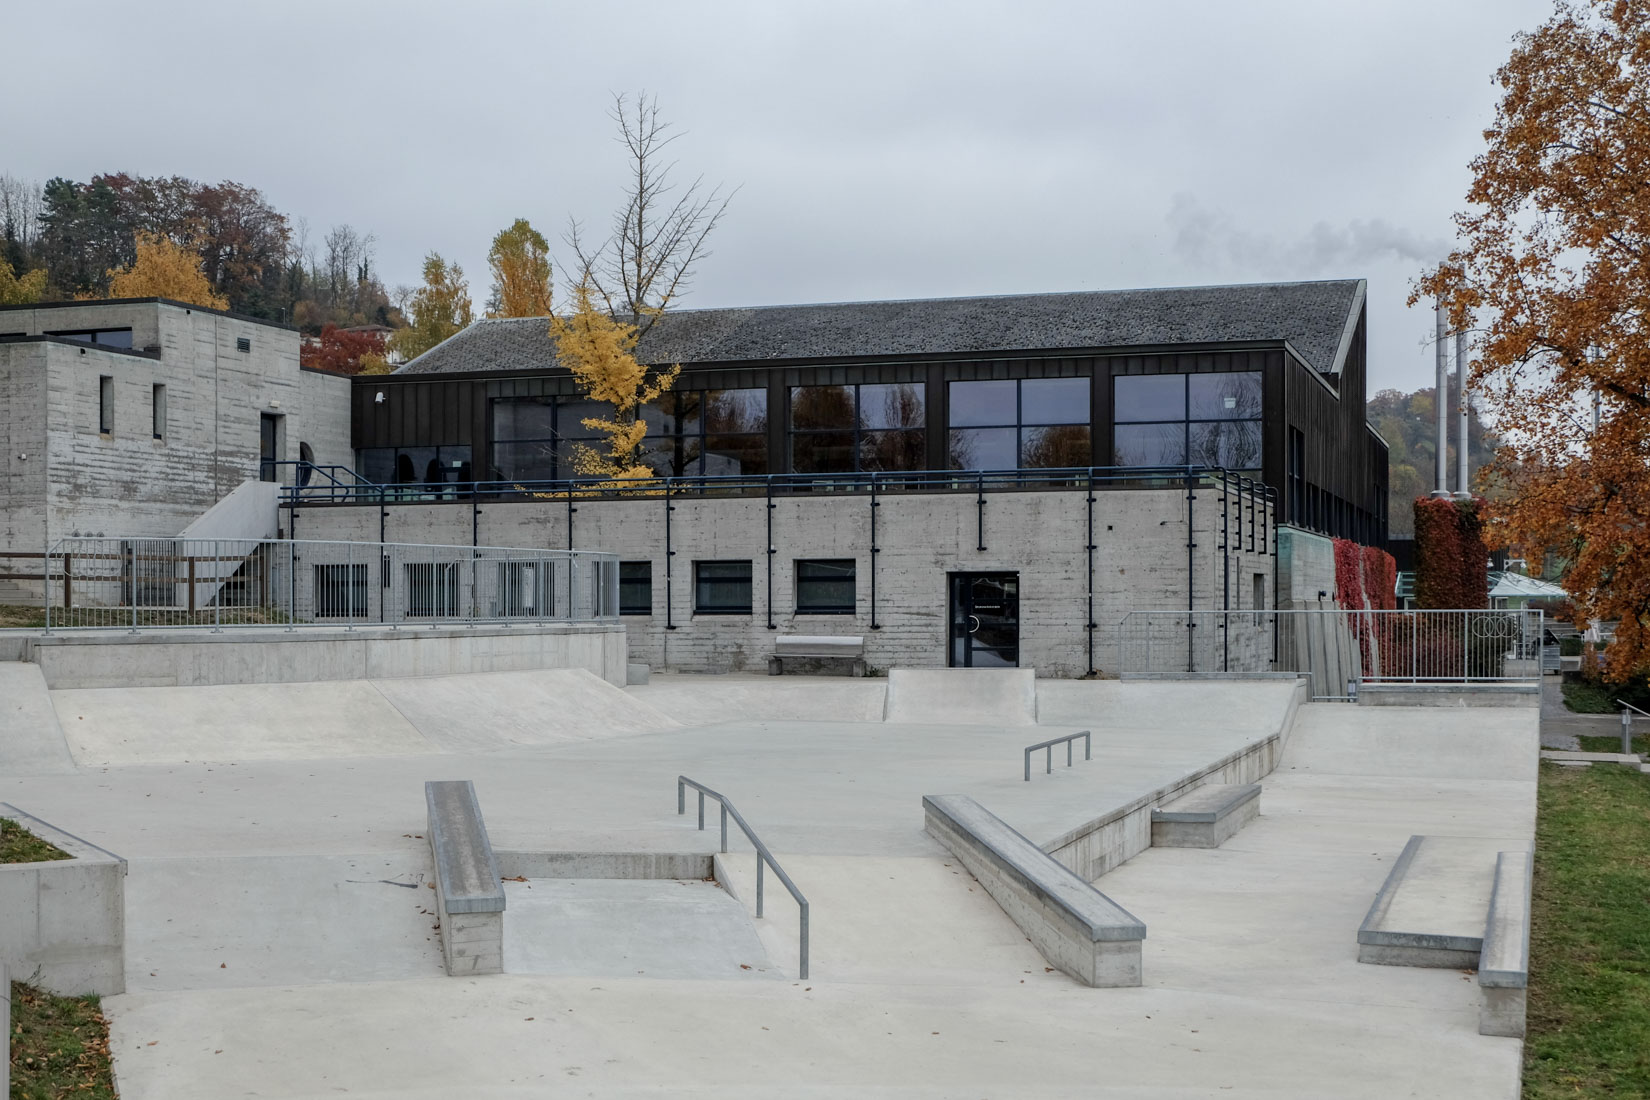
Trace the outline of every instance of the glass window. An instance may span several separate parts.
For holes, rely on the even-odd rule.
[[[1114,419],[1117,423],[1153,421],[1184,420],[1186,416],[1185,393],[1185,375],[1158,375],[1119,376],[1114,379],[1115,410]]]
[[[167,409],[166,388],[165,384],[152,384],[152,433],[154,439],[164,439],[167,429]]]
[[[406,615],[410,617],[429,617],[456,616],[458,612],[459,573],[460,563],[454,562],[405,563],[406,593]]]
[[[368,566],[364,563],[346,564],[319,564],[314,566],[314,614],[316,618],[365,618],[368,614]]]
[[[651,561],[625,561],[619,563],[619,610],[621,615],[652,615],[652,584]]]
[[[362,448],[358,453],[356,470],[369,482],[376,485],[390,484],[394,480],[395,460],[395,449],[388,447]]]
[[[895,429],[924,428],[926,424],[924,387],[916,384],[877,384],[858,386],[858,420],[860,428],[877,429]]]
[[[545,397],[495,399],[492,403],[493,425],[492,438],[496,441],[509,441],[553,438],[555,432],[554,413],[554,399]]]
[[[112,376],[100,376],[99,383],[99,432],[103,434],[112,434],[114,425],[114,388]]]
[[[1057,378],[1053,379],[1027,379],[1020,382],[1021,423],[1029,425],[1064,425],[1080,423],[1086,426],[1090,421],[1089,380],[1085,378]]]
[[[1223,419],[1228,420],[1260,419],[1262,410],[1261,376],[1258,372],[1233,372],[1212,374],[1196,374],[1188,376],[1189,398],[1189,420]]]
[[[1184,422],[1170,424],[1117,425],[1114,431],[1114,463],[1120,466],[1139,466],[1186,465],[1186,443]]]
[[[793,387],[791,391],[791,427],[790,438],[792,471],[800,473],[826,473],[922,469],[926,468],[925,395],[919,384],[869,384],[865,385]]]
[[[1230,470],[1243,471],[1258,469],[1261,464],[1261,426],[1258,420],[1195,422],[1189,425],[1188,442],[1189,462],[1194,465],[1217,466]]]
[[[846,431],[802,432],[794,433],[792,439],[792,470],[798,473],[850,472],[856,470],[855,449],[855,434],[851,429]]]
[[[815,559],[795,561],[796,609],[798,613],[837,614],[852,614],[855,609],[856,563],[854,559]]]
[[[952,382],[949,387],[951,427],[948,442],[948,464],[957,469],[998,470],[1091,466],[1093,459],[1090,438],[1090,383],[1086,377],[979,382]]]
[[[973,382],[952,382],[949,386],[949,426],[954,427],[1009,425],[1017,423],[1016,386],[1015,381],[977,381]]]
[[[854,395],[852,386],[806,386],[791,388],[791,426],[793,431],[809,431],[831,429],[852,429],[855,425]]]
[[[695,579],[695,612],[701,614],[750,614],[752,610],[752,563],[748,560],[736,561],[699,561],[694,563]]]
[[[69,331],[54,332],[46,334],[72,340],[114,348],[129,349],[133,348],[132,332],[131,328],[116,329]]]

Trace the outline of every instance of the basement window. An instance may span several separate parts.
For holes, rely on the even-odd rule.
[[[166,388],[165,384],[153,384],[152,389],[152,433],[155,440],[165,439],[167,419]]]
[[[694,563],[695,577],[695,612],[699,614],[752,614],[752,562],[748,560],[736,561],[700,561]]]
[[[314,566],[314,614],[316,618],[365,618],[368,613],[368,568],[366,563],[347,564],[319,564]]]
[[[114,419],[114,389],[112,376],[100,376],[99,383],[99,432],[106,435],[112,434]]]
[[[652,584],[651,561],[626,561],[619,564],[619,598],[621,615],[652,615]]]
[[[795,562],[796,611],[800,614],[853,614],[855,610],[855,598],[856,562],[851,559],[836,559],[799,560]]]

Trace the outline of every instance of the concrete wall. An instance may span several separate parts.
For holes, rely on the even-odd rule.
[[[29,638],[24,659],[38,664],[49,688],[145,687],[372,679],[545,669],[583,668],[621,688],[626,682],[625,632],[623,626],[551,624],[499,628],[479,627],[311,629],[293,631],[232,628],[219,633],[109,634],[65,633]]]
[[[124,860],[1,802],[0,815],[15,820],[30,832],[72,856],[70,860],[0,865],[0,963],[9,970],[13,980],[25,981],[60,995],[114,995],[125,991]]]
[[[348,380],[299,370],[296,331],[202,309],[138,302],[77,304],[0,312],[0,331],[29,333],[102,327],[132,329],[135,354],[88,345],[39,342],[0,345],[0,435],[7,447],[0,465],[8,491],[0,503],[0,549],[39,550],[50,540],[73,534],[173,536],[243,481],[259,477],[261,413],[281,416],[281,458],[297,459],[300,442],[310,442],[319,460],[348,462]],[[100,377],[114,379],[113,430],[100,432]],[[153,386],[166,386],[166,419],[161,439],[153,431]],[[240,339],[251,341],[249,351],[238,350]]]
[[[665,498],[576,501],[570,527],[566,502],[440,502],[391,505],[383,535],[387,541],[604,550],[652,564],[652,615],[627,617],[631,660],[661,668],[712,671],[765,669],[776,633],[864,635],[871,667],[941,667],[947,664],[947,573],[1013,571],[1020,575],[1021,664],[1045,676],[1075,677],[1088,672],[1088,493],[1078,489],[987,494],[982,543],[977,498],[969,493],[890,494],[879,497],[875,556],[871,551],[872,504],[866,494],[825,494],[772,500],[772,599],[767,580],[769,502],[765,498],[673,499],[670,558],[665,557]],[[1187,500],[1180,490],[1095,492],[1093,582],[1096,668],[1117,668],[1117,626],[1133,609],[1184,609],[1188,602]],[[1222,577],[1220,493],[1200,488],[1193,512],[1192,600],[1197,608],[1252,608],[1255,576],[1261,577],[1262,603],[1272,601],[1273,560],[1260,536],[1237,533],[1235,509],[1228,516],[1230,587]],[[852,615],[798,614],[795,609],[795,562],[811,558],[853,558],[856,563],[856,609]],[[693,562],[736,558],[753,562],[753,612],[748,615],[697,615],[693,607]],[[297,539],[378,540],[377,507],[315,505],[284,513]],[[876,626],[872,629],[871,578],[874,557],[876,573]]]
[[[1331,607],[1336,589],[1333,541],[1327,537],[1284,524],[1277,532],[1278,554],[1278,608]],[[1320,604],[1319,593],[1324,596]]]

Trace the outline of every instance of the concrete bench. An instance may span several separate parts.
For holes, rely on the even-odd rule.
[[[1528,850],[1500,852],[1497,858],[1495,876],[1480,958],[1479,981],[1483,997],[1480,1014],[1479,1033],[1486,1035],[1524,1038],[1529,961],[1533,856]]]
[[[1098,987],[1126,987],[1142,985],[1141,945],[1146,935],[1145,925],[971,798],[964,796],[923,796],[927,832],[946,846],[1013,920],[1050,964],[1086,985]]]
[[[1151,842],[1152,846],[1203,848],[1215,848],[1259,815],[1260,783],[1222,784],[1214,783],[1201,786],[1153,810],[1151,816]]]
[[[769,675],[782,675],[784,660],[807,659],[830,659],[851,661],[850,674],[862,678],[866,671],[864,659],[864,636],[834,636],[780,635],[775,638],[775,651],[768,664]]]
[[[458,781],[430,781],[425,784],[428,819],[427,832],[435,867],[435,882],[444,961],[449,975],[493,974],[502,972],[502,929],[505,894],[471,780]]]
[[[1438,836],[1412,836],[1395,862],[1357,933],[1358,960],[1365,963],[1477,970],[1483,943],[1484,917],[1490,904],[1497,850],[1507,841],[1490,838]]]

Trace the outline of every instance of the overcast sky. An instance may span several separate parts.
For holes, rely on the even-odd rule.
[[[570,215],[598,230],[622,197],[624,162],[608,116],[613,93],[648,89],[677,128],[677,175],[739,188],[684,306],[718,306],[1351,277],[1370,280],[1371,389],[1431,384],[1430,313],[1403,307],[1410,279],[1444,252],[1497,96],[1491,78],[1519,30],[1533,29],[1551,13],[1551,0],[1385,0],[1361,6],[1321,0],[1166,0],[1075,3],[679,3],[289,2],[122,3],[18,4],[5,18],[11,107],[0,118],[0,171],[35,180],[117,171],[252,184],[318,241],[334,223],[372,233],[385,283],[416,283],[422,254],[433,249],[463,264],[479,309],[489,285],[484,258],[492,234],[519,216],[558,239]]]

